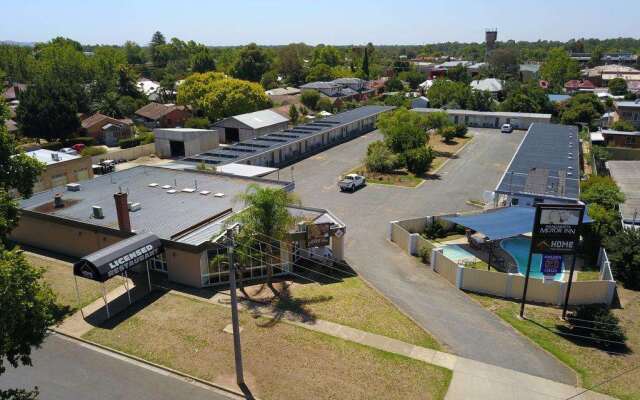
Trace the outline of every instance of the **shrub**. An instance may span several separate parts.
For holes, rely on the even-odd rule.
[[[429,168],[434,158],[433,150],[429,147],[421,147],[407,151],[404,155],[407,168],[409,171],[416,175],[423,175]]]
[[[82,150],[81,155],[84,157],[89,157],[103,154],[107,153],[107,149],[101,146],[88,146],[90,147],[86,147]]]
[[[438,135],[442,136],[441,137],[444,142],[449,142],[454,138],[457,136],[456,133],[456,128],[453,126],[446,126],[439,129],[438,130]]]
[[[418,249],[418,254],[423,263],[430,264],[431,258],[432,247],[428,245],[423,245]]]
[[[185,122],[185,126],[186,128],[199,129],[208,129],[209,125],[209,120],[205,117],[201,118],[195,117],[194,117],[187,119]]]
[[[466,135],[468,131],[468,129],[466,125],[462,124],[457,124],[454,126],[455,132],[455,137],[460,138],[464,138]]]
[[[626,288],[632,289],[636,289],[640,288],[640,230],[631,228],[629,229],[624,229],[612,236],[606,239],[606,246],[614,275]]]
[[[140,135],[138,135],[138,137],[140,140],[140,144],[147,144],[154,143],[155,141],[155,137],[154,133],[151,132]]]
[[[301,101],[307,108],[315,110],[318,102],[320,99],[320,95],[318,91],[314,90],[303,90],[301,94]]]
[[[636,130],[634,126],[631,122],[623,120],[618,120],[613,124],[611,128],[614,130],[619,131],[632,132]]]
[[[619,324],[618,318],[604,305],[584,305],[578,307],[573,316],[575,320],[573,331],[580,335],[589,337],[594,339],[596,343],[604,347],[618,347],[625,345],[611,342],[617,342],[624,343],[627,338],[623,328]]]
[[[316,109],[320,111],[324,111],[331,112],[333,108],[333,105],[329,98],[323,97],[321,97],[316,103]]]
[[[122,139],[118,141],[118,146],[122,148],[123,149],[134,147],[140,145],[141,141],[142,140],[138,137],[134,137],[132,138]]]
[[[384,173],[392,171],[396,166],[397,162],[397,158],[384,143],[380,141],[377,141],[370,144],[367,149],[367,154],[364,163],[368,171]]]
[[[46,142],[48,143],[42,143],[40,148],[53,151],[61,150],[60,149],[66,146],[61,142]]]
[[[442,238],[446,236],[446,231],[443,225],[438,221],[434,221],[433,223],[429,224],[425,227],[424,234],[428,239],[431,239]]]
[[[66,140],[64,144],[67,146],[70,146],[76,144],[83,144],[86,146],[93,146],[97,143],[93,137],[75,137],[77,138],[73,138]]]

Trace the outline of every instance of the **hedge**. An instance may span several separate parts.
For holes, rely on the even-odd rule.
[[[117,145],[123,149],[134,147],[140,145],[141,141],[141,139],[137,137],[132,137],[134,138],[130,138],[119,140]]]
[[[91,147],[86,147],[82,150],[81,155],[87,157],[99,155],[107,153],[107,149],[101,146],[89,146]]]

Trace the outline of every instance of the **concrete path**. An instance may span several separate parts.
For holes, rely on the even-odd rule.
[[[304,322],[283,318],[282,322],[374,348],[418,360],[454,371],[453,378],[446,396],[444,400],[514,400],[563,400],[581,394],[574,399],[581,400],[596,400],[613,399],[608,396],[592,392],[582,393],[584,389],[508,369],[503,368],[415,345],[324,320],[315,320],[311,322]],[[229,307],[229,298],[227,293],[217,293],[213,297],[207,298],[172,290],[169,293],[216,305]],[[250,309],[256,315],[271,318],[273,314],[257,311],[263,309],[259,303]],[[239,308],[247,310],[246,305],[240,304]]]
[[[387,239],[388,221],[455,211],[477,209],[466,203],[471,199],[480,199],[484,190],[493,190],[524,135],[521,131],[508,135],[486,129],[474,129],[474,139],[455,159],[451,159],[439,172],[437,176],[414,189],[377,185],[369,185],[353,193],[339,193],[336,187],[338,176],[358,165],[365,153],[368,144],[381,138],[380,133],[374,132],[335,147],[294,165],[295,191],[300,197],[304,205],[329,209],[346,223],[345,254],[350,265],[368,282],[444,345],[446,349],[459,356],[569,384],[575,384],[578,379],[572,370],[522,336],[496,316],[479,305],[416,259],[403,253]],[[291,176],[287,168],[281,171],[281,176]]]

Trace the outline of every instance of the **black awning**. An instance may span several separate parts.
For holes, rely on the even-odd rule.
[[[116,243],[84,257],[79,261],[74,264],[74,275],[93,280],[103,282],[131,268],[136,265],[149,259],[159,254],[162,248],[162,244],[159,238],[155,235],[151,233],[141,233]]]

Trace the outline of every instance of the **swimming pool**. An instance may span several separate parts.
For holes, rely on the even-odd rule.
[[[500,243],[501,247],[515,259],[519,273],[524,276],[526,274],[526,270],[531,243],[530,239],[522,237],[503,239]],[[543,279],[543,275],[541,271],[542,256],[539,254],[533,254],[531,263],[530,278]],[[553,279],[557,281],[561,281],[564,274],[562,273],[555,274]]]
[[[456,245],[448,245],[443,248],[443,255],[453,261],[457,263],[473,262],[477,261],[477,257],[470,253],[460,246]]]

